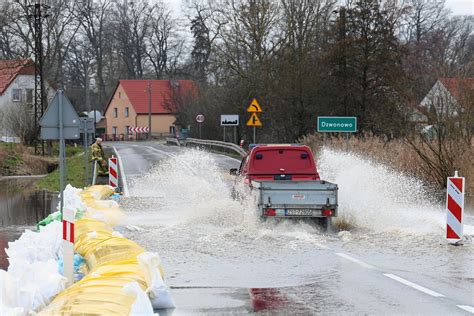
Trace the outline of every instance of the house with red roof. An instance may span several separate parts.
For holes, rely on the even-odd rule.
[[[35,74],[35,63],[30,59],[19,59],[15,60],[0,60],[0,110],[10,105],[14,106],[21,103],[34,104]],[[51,100],[54,95],[55,91],[48,82],[45,81],[45,87],[48,100]]]
[[[151,111],[151,131],[153,136],[163,136],[171,134],[175,128],[174,123],[176,119],[176,114],[179,108],[191,102],[197,95],[197,88],[194,82],[190,80],[120,80],[117,85],[105,109],[104,114],[106,121],[106,132],[108,138],[117,139],[129,139],[141,132],[132,132],[129,128],[144,128],[148,127],[148,120],[149,108]]]
[[[18,59],[16,60],[0,60],[0,112],[6,113],[9,110],[24,109],[24,106],[31,107],[31,116],[34,112],[35,67],[34,62],[30,59]],[[0,121],[0,141],[17,141],[14,136],[16,135],[15,131],[8,131],[2,121]],[[49,101],[54,97],[55,89],[45,80],[45,87],[47,99]],[[4,120],[8,119],[8,115],[2,118]]]
[[[413,117],[412,121],[423,123],[429,123],[429,117],[435,116],[441,120],[448,118],[454,118],[464,111],[469,104],[474,96],[474,78],[470,77],[465,78],[439,78],[417,107],[418,111]]]

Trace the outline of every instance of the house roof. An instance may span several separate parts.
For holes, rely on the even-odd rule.
[[[151,106],[153,114],[166,114],[175,113],[177,110],[177,105],[179,98],[195,97],[197,93],[197,88],[195,84],[192,80],[120,80],[115,90],[121,85],[129,99],[137,114],[148,114],[148,86],[151,82],[151,96],[152,102]],[[106,111],[112,100],[111,98],[104,112]]]
[[[18,75],[34,75],[35,71],[35,67],[34,62],[30,59],[19,59],[15,60],[0,60],[0,95],[3,95],[12,82],[15,80]]]
[[[462,94],[463,90],[474,90],[474,77],[468,77],[466,78],[440,78],[438,79],[448,90],[455,99],[459,101],[463,97]]]

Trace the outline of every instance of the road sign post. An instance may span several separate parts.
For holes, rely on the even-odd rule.
[[[109,168],[109,185],[113,187],[114,189],[118,187],[118,158],[114,156],[110,157],[108,162]]]
[[[456,170],[454,177],[448,177],[447,182],[447,200],[446,204],[447,214],[447,219],[446,236],[447,240],[450,244],[459,245],[463,237],[463,216],[464,206],[465,184],[465,177],[459,177]]]
[[[60,176],[60,210],[62,213],[63,219],[66,223],[63,222],[63,240],[68,236],[71,241],[63,244],[63,259],[64,275],[68,280],[68,284],[73,284],[73,253],[74,231],[73,225],[66,224],[74,222],[74,210],[64,210],[64,186],[66,173],[65,170],[65,139],[79,139],[80,135],[80,121],[76,111],[70,102],[64,94],[62,90],[58,90],[40,121],[41,131],[41,139],[46,140],[59,140],[59,154]]]
[[[349,133],[353,133],[357,132],[357,117],[347,117],[319,116],[317,119],[317,131],[326,133],[329,132],[343,132],[347,134],[345,134],[346,144],[346,150],[350,149],[349,148]],[[326,139],[326,134],[324,134],[324,144]]]
[[[91,176],[89,170],[89,156],[88,152],[89,142],[89,134],[91,135],[95,135],[95,123],[93,117],[88,117],[86,118],[80,118],[81,124],[80,130],[83,134],[84,151],[85,171],[86,176],[85,179],[85,185],[88,185],[91,181],[90,182]]]
[[[239,125],[239,115],[221,115],[221,126],[223,126],[224,130],[224,143],[226,140],[226,127],[229,126],[233,126],[234,128],[234,143],[236,142],[235,138],[237,126]]]
[[[256,143],[256,128],[257,126],[261,127],[263,125],[262,124],[257,114],[263,112],[257,100],[254,98],[247,109],[247,113],[253,113],[247,122],[247,126],[253,126],[253,143]]]
[[[199,125],[199,138],[202,139],[201,128],[202,123],[205,121],[205,116],[202,114],[198,114],[196,117],[196,121]]]

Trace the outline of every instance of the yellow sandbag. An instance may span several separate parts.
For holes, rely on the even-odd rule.
[[[101,200],[103,200],[111,196],[115,192],[114,188],[108,185],[93,185],[83,190],[84,191],[80,195],[85,195],[89,194],[90,195],[96,199]]]
[[[108,200],[97,200],[93,198],[89,197],[82,200],[87,206],[86,212],[89,213],[87,216],[105,222],[111,226],[115,226],[119,224],[125,217],[124,213],[121,211],[119,206],[117,202]]]
[[[97,231],[108,231],[111,233],[113,232],[112,228],[104,222],[85,217],[83,218],[75,221],[75,239],[77,239],[81,237],[81,236],[90,232]]]
[[[99,244],[95,247],[86,250],[83,256],[85,259],[90,269],[93,270],[97,267],[100,266],[118,261],[121,261],[134,258],[141,253],[145,252],[145,250],[134,242],[125,238],[119,237],[112,237],[105,240]]]
[[[81,315],[92,313],[92,315],[114,315],[112,314],[127,315],[130,311],[130,309],[135,299],[125,295],[122,289],[124,285],[134,282],[138,283],[142,290],[146,290],[146,284],[143,273],[140,269],[135,259],[118,262],[113,265],[108,265],[98,268],[78,282],[58,295],[50,305],[38,315],[72,315],[76,314]]]

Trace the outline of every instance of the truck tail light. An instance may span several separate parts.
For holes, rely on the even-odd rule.
[[[333,211],[330,209],[323,209],[322,211],[322,215],[325,216],[331,216],[333,215]]]
[[[268,216],[275,216],[276,214],[276,210],[272,208],[267,208],[265,211],[265,215]]]

